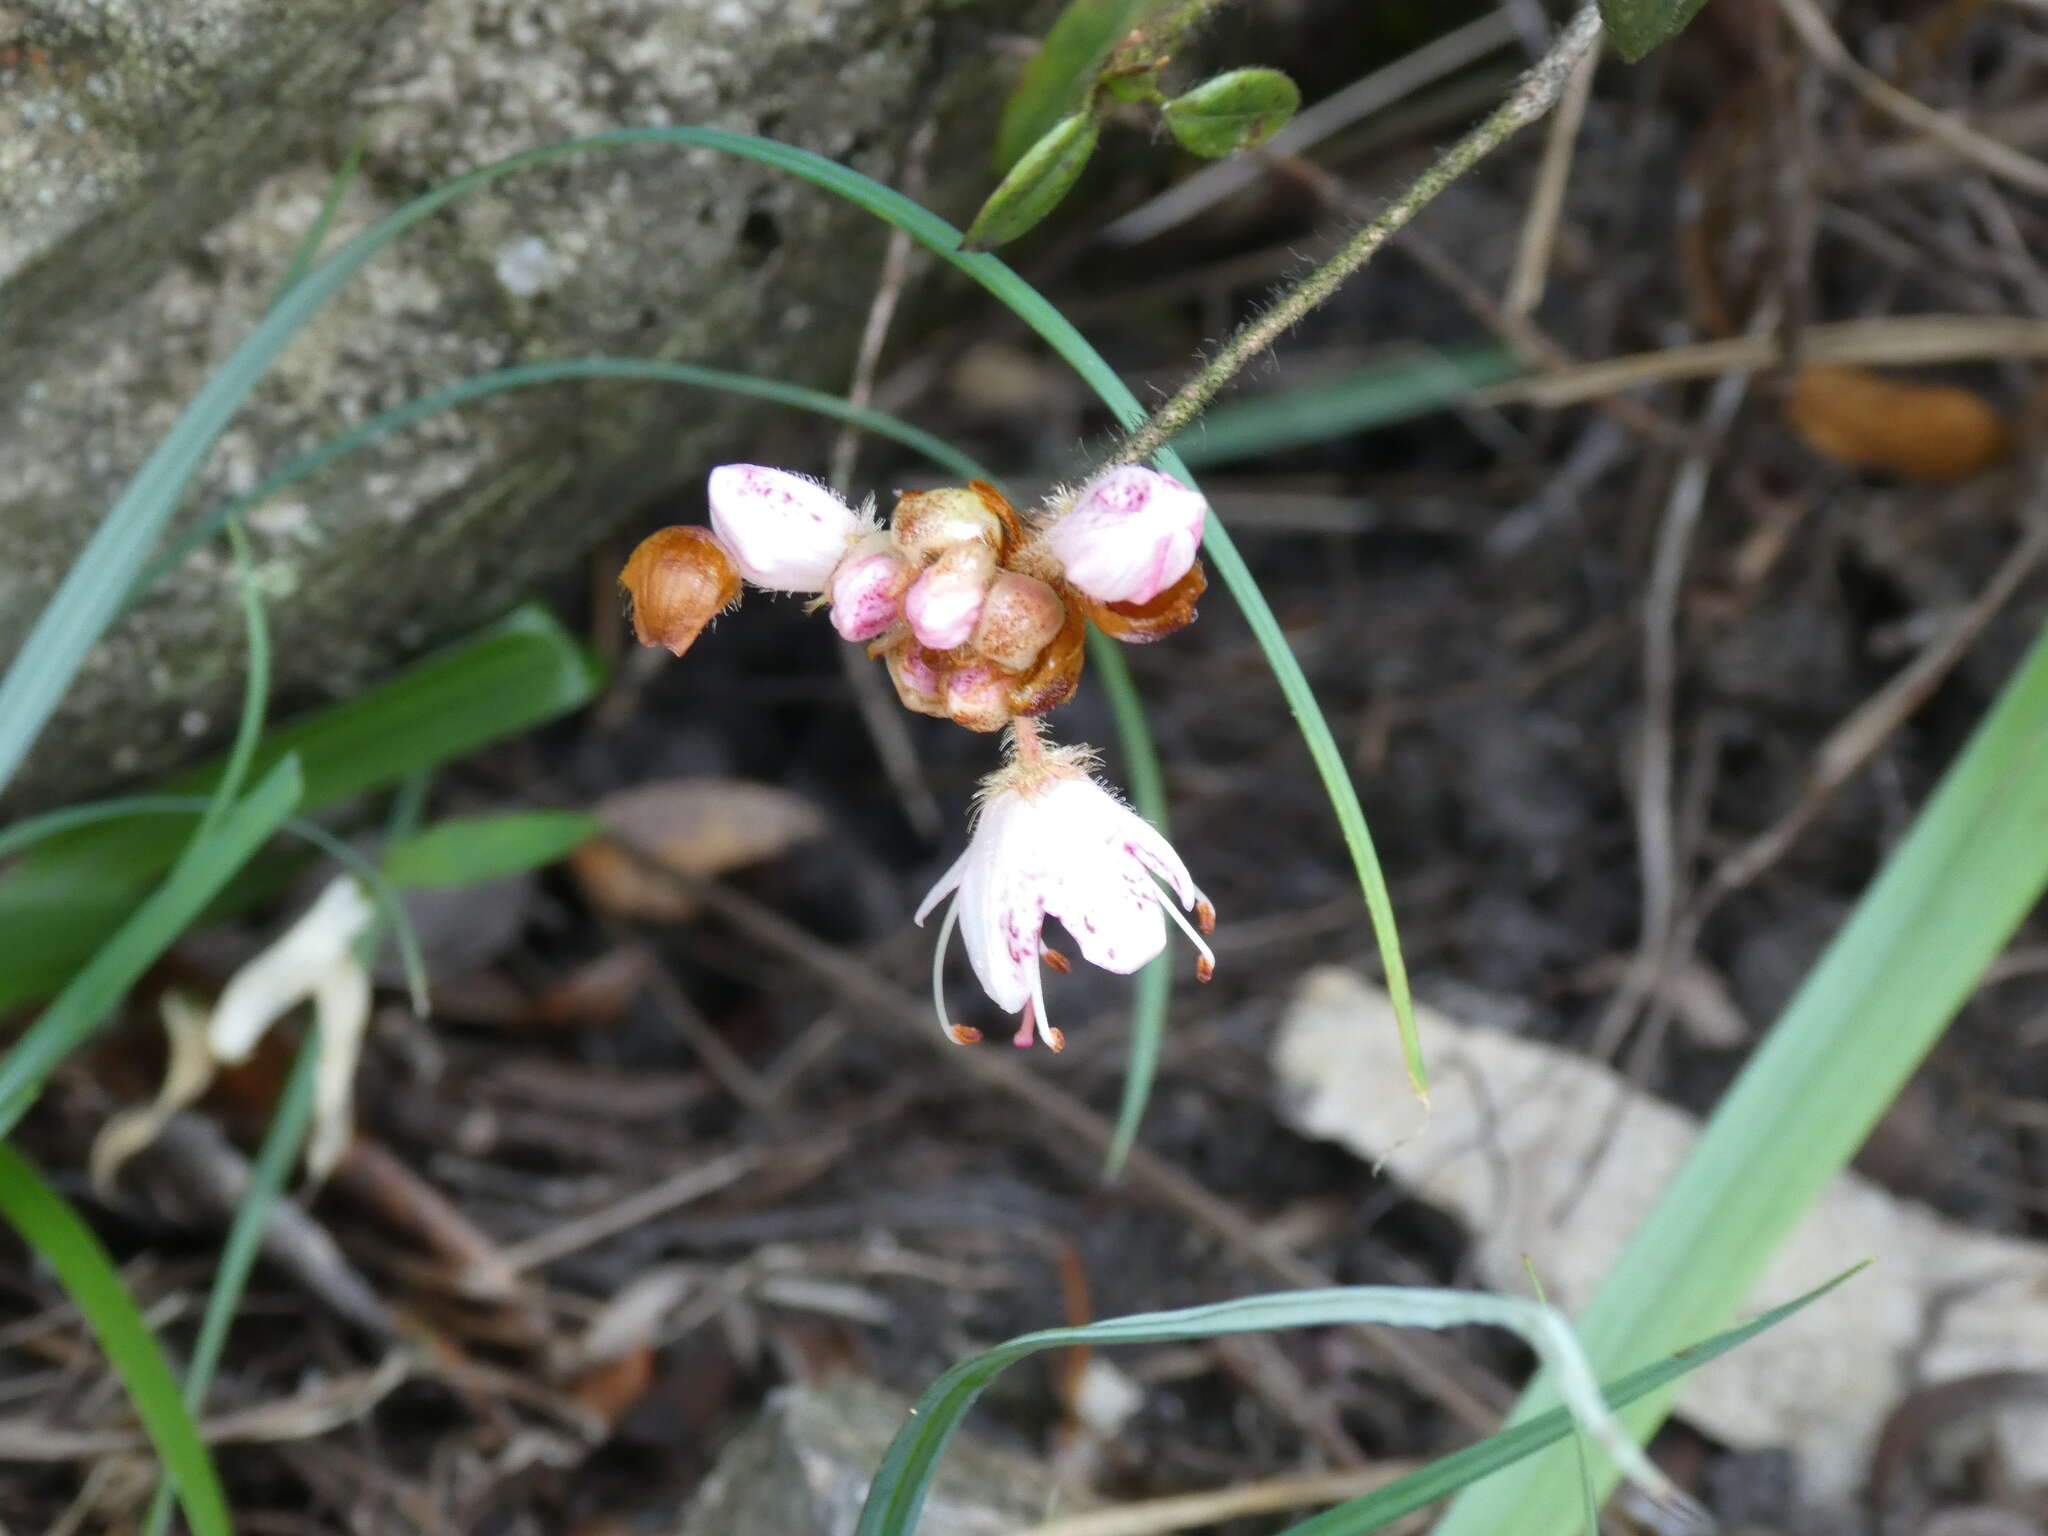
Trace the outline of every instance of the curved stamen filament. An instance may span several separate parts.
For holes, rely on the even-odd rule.
[[[1197,971],[1198,979],[1206,983],[1214,973],[1215,959],[1212,949],[1195,927],[1181,911],[1178,904],[1164,888],[1155,886],[1155,895],[1160,905],[1187,936],[1199,952]],[[1198,896],[1198,910],[1205,910],[1211,913],[1210,920],[1213,924],[1213,912],[1206,900]]]
[[[943,969],[958,917],[958,899],[948,902],[934,946],[932,973],[932,990],[935,1010],[943,1031],[951,1041],[961,1044],[977,1044],[983,1037],[978,1029],[953,1024],[949,1019],[944,998]]]
[[[1056,1053],[1063,1050],[1065,1044],[1063,1032],[1051,1026],[1048,1021],[1044,998],[1042,965],[1034,963],[1031,968],[1031,996],[1027,1019],[1035,1018],[1038,1035],[1050,1050]]]

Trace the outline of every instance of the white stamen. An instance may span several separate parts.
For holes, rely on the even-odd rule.
[[[1155,894],[1159,904],[1187,936],[1213,970],[1215,962],[1213,951],[1199,932],[1183,913],[1178,904],[1166,890],[1155,886]],[[1196,899],[1199,904],[1206,899],[1197,890]]]
[[[1056,1033],[1049,1024],[1044,998],[1042,962],[1032,963],[1030,970],[1031,996],[1038,1035],[1050,1050],[1058,1051],[1064,1049],[1064,1038]]]
[[[949,1040],[958,1040],[958,1034],[947,1013],[944,995],[943,968],[957,922],[959,902],[955,900],[948,902],[935,943],[932,971],[932,991],[935,1010],[943,1031]]]

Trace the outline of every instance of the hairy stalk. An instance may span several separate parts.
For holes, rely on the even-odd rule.
[[[1326,300],[1439,194],[1510,137],[1549,112],[1561,98],[1579,61],[1598,43],[1602,24],[1596,5],[1587,0],[1562,31],[1548,52],[1524,75],[1497,110],[1454,145],[1377,216],[1356,232],[1331,259],[1299,282],[1273,306],[1238,330],[1219,353],[1113,452],[1104,467],[1147,460],[1184,430],[1226,383],[1311,310]]]

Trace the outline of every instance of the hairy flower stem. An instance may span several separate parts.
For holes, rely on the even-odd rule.
[[[1376,217],[1356,232],[1331,259],[1299,282],[1268,310],[1237,330],[1220,352],[1109,456],[1104,468],[1148,459],[1181,433],[1230,379],[1312,309],[1326,300],[1438,195],[1519,130],[1540,119],[1558,103],[1578,62],[1598,43],[1602,25],[1596,5],[1587,0],[1562,31],[1548,52],[1521,78],[1500,107],[1448,150]]]

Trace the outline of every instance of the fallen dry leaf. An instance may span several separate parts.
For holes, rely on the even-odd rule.
[[[1631,1089],[1618,1074],[1575,1054],[1417,1009],[1417,1024],[1430,1063],[1434,1112],[1418,1136],[1391,1007],[1384,993],[1354,972],[1324,967],[1303,979],[1273,1050],[1282,1116],[1301,1133],[1338,1142],[1466,1224],[1486,1284],[1526,1294],[1525,1254],[1554,1302],[1569,1313],[1584,1307],[1692,1148],[1700,1129],[1691,1115]],[[1678,1406],[1699,1427],[1737,1447],[1790,1447],[1798,1457],[1804,1494],[1822,1504],[1844,1503],[1862,1483],[1876,1433],[1888,1409],[1914,1386],[1994,1370],[2048,1370],[2048,1247],[1952,1222],[1852,1172],[1836,1177],[1768,1265],[1746,1302],[1744,1316],[1785,1301],[1866,1258],[1877,1261],[1840,1293],[1781,1324],[1760,1345],[1735,1351],[1684,1383]],[[2023,1481],[2048,1483],[2048,1443],[2024,1447]],[[1604,1153],[1587,1165],[1612,1128]]]
[[[2004,456],[2011,437],[2003,416],[1977,394],[1963,388],[1895,379],[1866,369],[1816,364],[1800,369],[1783,406],[1788,425],[1816,452],[1850,465],[1886,470],[1915,480],[1950,481],[1968,477]]]
[[[775,786],[740,780],[692,778],[651,782],[604,797],[593,809],[618,840],[643,850],[684,873],[708,877],[774,857],[825,832],[826,818],[812,802]],[[597,840],[574,850],[568,861],[591,902],[620,916],[653,921],[684,921],[695,914],[696,902],[675,884],[644,868],[629,851]]]
[[[655,1351],[651,1345],[641,1343],[619,1357],[591,1369],[569,1383],[568,1391],[573,1400],[607,1424],[615,1426],[629,1410],[645,1397],[655,1380]]]

